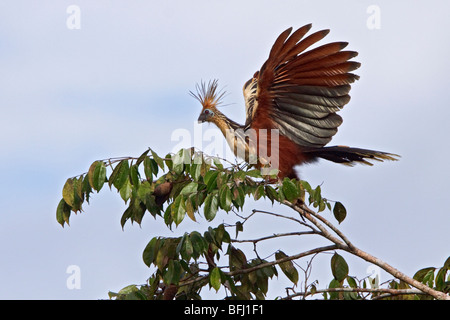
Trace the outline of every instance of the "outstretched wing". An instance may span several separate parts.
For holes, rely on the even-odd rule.
[[[342,118],[335,113],[351,100],[349,94],[351,84],[360,77],[350,72],[360,67],[360,63],[349,60],[358,55],[355,51],[341,51],[347,46],[347,42],[335,42],[326,44],[307,51],[309,47],[322,39],[328,34],[330,30],[323,30],[304,37],[311,27],[311,23],[302,27],[291,34],[292,28],[285,30],[276,40],[265,63],[243,87],[246,109],[246,128],[261,129],[279,128],[280,133],[301,146],[308,147],[321,147],[327,144],[336,133],[338,127],[342,122]]]

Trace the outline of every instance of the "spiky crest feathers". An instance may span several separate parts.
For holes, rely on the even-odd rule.
[[[191,96],[192,96],[200,102],[203,108],[203,109],[208,108],[215,108],[222,104],[224,96],[227,93],[223,90],[218,88],[218,80],[216,79],[208,82],[208,83],[201,81],[200,84],[196,83],[196,93],[190,91]]]

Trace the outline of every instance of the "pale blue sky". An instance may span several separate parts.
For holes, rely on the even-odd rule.
[[[324,196],[345,203],[349,215],[340,227],[356,245],[410,275],[422,267],[441,265],[450,253],[448,230],[450,219],[448,207],[450,171],[448,167],[449,107],[448,75],[450,71],[449,21],[447,17],[450,7],[447,1],[335,1],[94,1],[15,1],[0,3],[0,135],[2,183],[0,189],[0,299],[90,299],[107,298],[107,292],[132,283],[141,283],[151,274],[140,258],[145,245],[155,235],[177,235],[196,229],[205,230],[209,224],[202,220],[200,224],[184,223],[171,234],[161,219],[145,218],[141,227],[128,225],[121,231],[120,218],[125,207],[118,195],[105,189],[92,197],[91,205],[84,207],[85,212],[71,218],[71,226],[63,229],[56,222],[55,211],[66,178],[86,171],[94,160],[125,155],[138,156],[150,146],[162,154],[169,152],[178,143],[170,138],[175,129],[194,130],[200,107],[188,93],[198,81],[217,78],[229,93],[222,111],[238,122],[244,122],[242,85],[263,63],[276,36],[288,27],[313,23],[313,30],[331,29],[328,40],[348,41],[350,50],[358,51],[360,81],[353,86],[351,102],[341,112],[344,122],[331,144],[342,144],[399,153],[402,157],[400,162],[350,168],[326,162],[300,168],[301,176],[313,185],[321,184]],[[74,3],[81,9],[81,30],[68,30],[66,8]],[[75,264],[81,269],[81,289],[68,290],[66,268]],[[285,231],[288,227],[263,220],[247,236]],[[370,30],[367,26],[369,4],[380,8],[380,29]],[[286,253],[296,253],[311,247],[317,242],[309,238],[302,238],[288,248]],[[363,278],[369,265],[348,257],[351,274]],[[331,280],[328,255],[314,269],[320,279]],[[249,204],[247,208],[273,209],[268,203]],[[213,227],[228,218],[224,213],[212,222]]]

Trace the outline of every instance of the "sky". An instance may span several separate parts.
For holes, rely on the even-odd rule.
[[[56,221],[55,214],[65,179],[87,171],[92,161],[120,156],[138,156],[149,147],[161,154],[174,151],[181,142],[203,148],[215,127],[196,123],[201,106],[188,94],[200,80],[218,79],[228,93],[222,111],[235,121],[243,123],[245,118],[242,86],[264,62],[276,37],[285,29],[312,23],[314,31],[330,29],[327,41],[349,41],[348,49],[360,52],[357,60],[363,64],[357,71],[361,78],[352,88],[350,102],[340,113],[344,121],[330,145],[347,145],[401,154],[401,161],[349,168],[325,161],[298,168],[300,175],[314,186],[321,184],[323,197],[343,202],[347,209],[347,218],[339,227],[357,247],[372,254],[411,276],[419,269],[430,266],[440,267],[449,255],[448,229],[450,218],[448,206],[450,171],[448,167],[450,126],[448,75],[450,71],[450,37],[449,5],[448,1],[188,1],[30,1],[17,0],[0,2],[0,149],[2,153],[0,160],[0,299],[108,299],[108,291],[117,291],[126,285],[144,283],[151,273],[142,260],[142,251],[153,236],[178,236],[194,230],[202,230],[233,218],[222,213],[210,224],[201,219],[196,223],[186,221],[172,231],[168,230],[161,219],[145,218],[141,226],[127,224],[122,231],[119,220],[126,207],[116,192],[106,188],[94,196],[81,214],[71,216],[70,226],[62,228]],[[296,229],[290,224],[262,217],[244,231],[248,238]],[[268,244],[267,255],[279,248],[293,255],[321,243],[311,238],[302,238],[283,244]],[[330,254],[315,258],[310,280],[319,279],[319,287],[325,287],[332,278],[329,266]],[[368,275],[371,264],[344,254],[350,267],[350,274],[363,278]],[[256,209],[288,212],[287,208],[273,207],[268,201],[248,202],[246,212]],[[286,279],[280,272],[279,280],[269,292],[269,298],[285,292]],[[180,141],[177,132],[189,132],[186,140]],[[80,276],[75,286],[71,281],[74,270]],[[195,131],[203,138],[200,143],[194,139]],[[381,272],[381,281],[392,278]],[[205,288],[205,296],[215,296]]]

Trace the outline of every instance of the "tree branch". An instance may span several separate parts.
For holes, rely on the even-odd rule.
[[[320,215],[311,210],[305,206],[294,205],[287,201],[283,201],[282,203],[292,208],[298,212],[311,222],[321,231],[321,235],[336,244],[339,248],[363,259],[373,264],[378,266],[396,278],[403,281],[427,294],[428,294],[439,300],[450,300],[450,296],[442,292],[436,290],[404,274],[380,259],[373,256],[354,246],[341,231],[335,227],[327,220]],[[344,243],[330,234],[314,217],[315,217],[337,234],[344,242]]]
[[[331,245],[329,246],[321,247],[299,253],[295,255],[289,256],[282,258],[269,262],[264,263],[248,268],[227,272],[223,272],[224,274],[229,276],[233,276],[241,274],[246,274],[263,268],[268,267],[285,262],[298,259],[312,254],[339,249],[339,246],[335,245]],[[204,280],[210,275],[204,275],[188,281],[180,281],[179,286],[186,286],[193,283]]]
[[[298,292],[281,299],[286,300],[291,299],[295,297],[302,296],[306,297],[307,296],[311,296],[316,294],[338,292],[348,292],[353,293],[351,292],[362,293],[386,293],[382,295],[372,298],[373,300],[386,298],[391,296],[419,294],[427,294],[422,291],[417,289],[400,289],[378,288],[375,289],[371,288],[330,288],[326,289],[318,289],[313,292],[309,291],[303,292]]]
[[[290,236],[298,236],[305,235],[318,234],[318,232],[314,231],[305,231],[301,232],[297,232],[283,233],[274,234],[270,236],[267,236],[256,239],[244,239],[246,240],[231,239],[231,242],[240,243],[250,242],[255,244],[258,242],[270,239],[273,239],[281,237]]]

